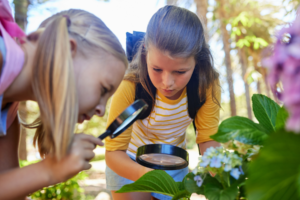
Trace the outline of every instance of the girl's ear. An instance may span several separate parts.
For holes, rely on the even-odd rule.
[[[74,58],[76,54],[77,50],[77,44],[76,40],[75,40],[71,38],[70,39],[71,54],[72,58]]]

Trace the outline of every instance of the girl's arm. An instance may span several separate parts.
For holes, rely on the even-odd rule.
[[[132,160],[126,153],[129,143],[131,139],[132,126],[131,126],[121,134],[117,137],[111,140],[108,136],[105,141],[106,153],[105,157],[107,166],[119,175],[126,178],[134,181],[141,177],[142,175],[151,170],[138,164]],[[135,84],[129,81],[122,81],[119,87],[113,96],[112,99],[109,112],[108,121],[107,126],[124,110],[131,104],[134,102],[135,96]]]
[[[58,161],[54,158],[49,156],[42,161],[38,163],[27,166],[22,169],[18,168],[18,157],[17,152],[18,148],[19,128],[18,121],[16,118],[11,127],[9,128],[6,136],[0,139],[0,186],[1,190],[0,195],[0,199],[11,200],[21,199],[24,200],[26,195],[44,187],[65,181],[75,175],[82,170],[86,170],[90,168],[89,160],[93,158],[94,154],[93,150],[96,145],[103,145],[101,140],[92,136],[83,134],[75,134],[68,155]]]
[[[218,131],[218,129],[220,118],[220,107],[213,98],[212,92],[212,88],[211,88],[207,90],[206,100],[204,104],[199,110],[195,119],[195,124],[197,128],[198,134],[196,140],[197,144],[199,144],[200,151],[202,155],[203,155],[207,148],[220,146],[219,142],[214,141],[209,137],[214,134]],[[220,87],[216,87],[215,96],[218,102],[221,102],[221,89]]]
[[[198,144],[199,146],[199,150],[200,148],[201,155],[203,155],[207,148],[212,147],[216,147],[221,146],[220,143],[219,143],[215,141],[209,141],[207,142],[200,143]]]
[[[132,160],[126,153],[125,151],[106,151],[106,162],[107,166],[119,175],[130,180],[135,181],[145,174],[146,173],[152,170],[152,169],[144,167],[145,166],[140,165]]]

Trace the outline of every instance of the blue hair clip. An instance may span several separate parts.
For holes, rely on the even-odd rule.
[[[139,47],[145,36],[145,34],[146,33],[142,32],[133,31],[133,33],[126,32],[126,53],[128,61],[131,62],[135,54],[136,54]]]

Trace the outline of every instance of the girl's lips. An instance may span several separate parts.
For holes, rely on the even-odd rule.
[[[92,118],[87,115],[88,114],[83,114],[84,118],[84,120],[90,120]]]
[[[164,92],[166,93],[170,93],[174,91],[175,90],[167,90],[163,89]]]
[[[79,116],[81,117],[80,118],[78,122],[79,123],[83,123],[83,121],[88,120],[90,120],[92,118],[88,116],[89,115],[83,114]]]

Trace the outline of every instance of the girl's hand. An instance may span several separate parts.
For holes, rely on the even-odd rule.
[[[70,148],[69,153],[65,157],[58,161],[55,157],[48,156],[41,162],[44,162],[45,168],[49,176],[49,183],[50,185],[65,181],[72,177],[78,173],[83,170],[87,170],[91,168],[91,164],[88,162],[96,155],[93,151],[97,145],[104,146],[100,139],[90,135],[82,134],[75,134],[72,142]]]

